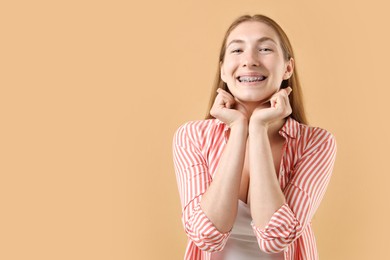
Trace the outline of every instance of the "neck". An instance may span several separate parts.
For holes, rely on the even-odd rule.
[[[279,135],[279,131],[283,126],[285,123],[287,119],[288,118],[284,118],[282,119],[281,119],[271,122],[268,128],[268,136],[270,141],[272,142],[276,141],[282,137]]]
[[[283,126],[288,118],[283,118],[277,120],[270,123],[268,127],[268,136],[270,140],[271,141],[276,139],[280,137],[279,135],[279,131]],[[270,107],[269,102],[263,102],[260,106],[258,102],[246,102],[241,104],[245,107],[245,110],[247,114],[247,118],[250,118],[254,110],[259,108],[261,109]]]

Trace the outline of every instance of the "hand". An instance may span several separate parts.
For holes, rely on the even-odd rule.
[[[277,120],[282,119],[288,116],[292,113],[292,109],[289,100],[289,95],[292,91],[291,87],[280,90],[272,96],[268,102],[270,103],[270,107],[266,108],[262,107],[259,107],[254,110],[250,119],[250,125],[261,125],[267,127],[272,122]]]
[[[231,94],[220,88],[217,91],[218,95],[216,97],[213,105],[209,113],[214,117],[218,119],[226,124],[230,127],[237,123],[249,122],[246,116],[245,109],[239,101],[234,98]]]

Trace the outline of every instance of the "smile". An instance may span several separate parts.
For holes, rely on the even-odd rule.
[[[237,78],[239,82],[259,82],[264,80],[268,77],[262,76],[255,76],[257,77],[251,76],[240,76]]]

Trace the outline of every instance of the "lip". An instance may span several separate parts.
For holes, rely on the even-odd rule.
[[[246,73],[240,74],[236,77],[238,78],[239,77],[247,76],[254,77],[258,77],[262,76],[267,77],[263,74],[258,72],[248,72],[250,73]]]
[[[263,71],[257,70],[242,70],[240,71],[236,71],[235,75],[236,74],[238,76],[264,76],[266,77],[265,73],[261,72]]]

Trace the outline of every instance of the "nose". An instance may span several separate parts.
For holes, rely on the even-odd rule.
[[[260,62],[257,56],[257,51],[254,51],[253,50],[245,52],[243,63],[243,66],[246,67],[256,67],[260,65]]]

